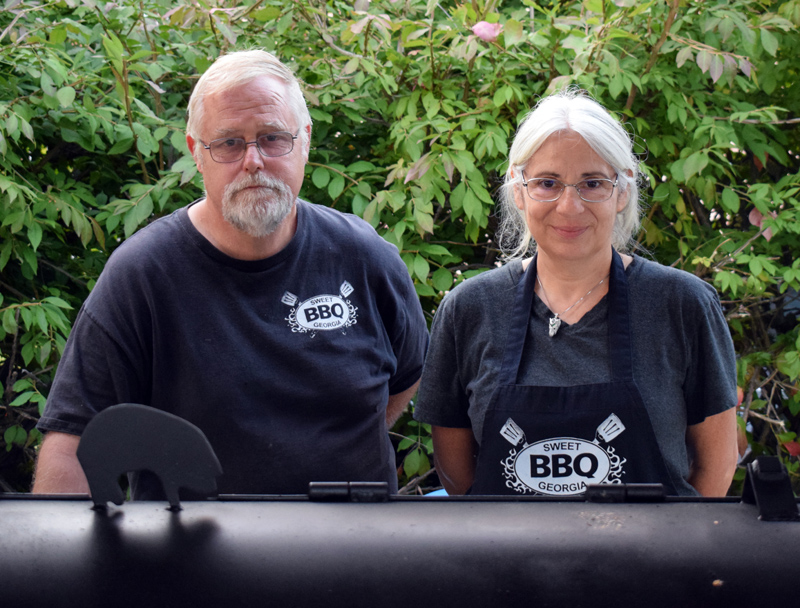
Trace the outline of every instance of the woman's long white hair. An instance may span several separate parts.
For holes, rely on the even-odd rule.
[[[613,167],[618,176],[618,186],[620,193],[628,192],[628,200],[624,209],[616,215],[611,244],[619,251],[629,250],[634,234],[640,226],[639,178],[638,159],[634,153],[632,138],[615,118],[582,90],[569,89],[542,99],[521,123],[513,142],[509,155],[509,165],[501,191],[501,221],[497,234],[499,244],[508,259],[522,258],[536,249],[523,212],[515,204],[514,191],[522,182],[522,171],[547,138],[556,133],[569,130],[579,134],[604,161]]]

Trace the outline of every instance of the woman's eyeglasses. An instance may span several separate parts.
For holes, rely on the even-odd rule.
[[[523,170],[522,175],[522,183],[531,199],[538,202],[553,202],[559,199],[566,187],[574,187],[582,200],[586,202],[604,202],[611,197],[618,182],[618,176],[613,180],[602,178],[588,178],[574,184],[565,184],[556,178],[533,178],[526,180]]]

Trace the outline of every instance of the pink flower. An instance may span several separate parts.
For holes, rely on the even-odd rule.
[[[759,210],[754,208],[749,214],[749,220],[751,224],[761,229],[764,217]],[[771,228],[767,228],[763,233],[764,238],[769,241],[772,237],[772,232]],[[774,212],[770,212],[770,216],[774,218],[778,215]]]
[[[472,32],[481,39],[487,42],[492,42],[496,40],[502,29],[502,25],[498,23],[492,24],[485,21],[481,21],[472,26]]]
[[[796,441],[791,441],[783,444],[783,445],[789,453],[790,455],[795,456],[800,456],[800,444]]]

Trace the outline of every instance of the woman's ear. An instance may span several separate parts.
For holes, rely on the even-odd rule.
[[[514,183],[512,187],[513,191],[515,206],[522,211],[524,211],[524,198],[522,195],[522,188],[519,183]],[[512,179],[515,179],[517,176],[513,167],[509,169],[509,174]]]
[[[617,198],[617,202],[616,209],[617,213],[622,212],[627,206],[629,202],[631,193],[631,189],[629,186],[624,192],[620,192]],[[633,179],[634,175],[630,169],[624,172],[629,177],[627,178]]]

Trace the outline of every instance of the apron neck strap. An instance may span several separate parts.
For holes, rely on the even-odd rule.
[[[608,332],[609,354],[611,361],[612,381],[633,380],[630,320],[628,308],[628,299],[627,278],[621,257],[612,247],[612,261],[609,279],[608,306]],[[522,359],[534,299],[537,270],[537,254],[522,275],[517,286],[514,305],[504,351],[500,374],[498,380],[500,385],[517,384],[520,364]]]

